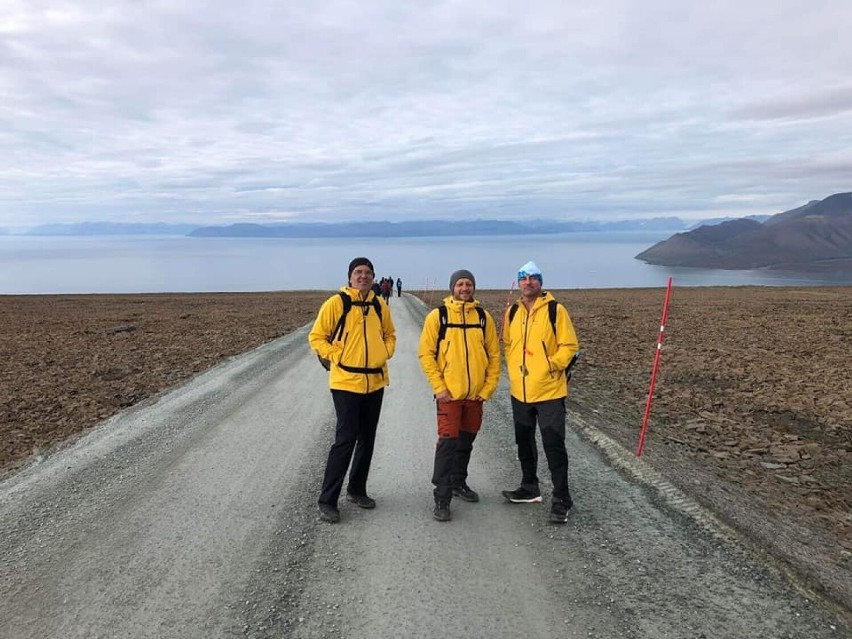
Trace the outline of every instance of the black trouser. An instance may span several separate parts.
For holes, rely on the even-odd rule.
[[[459,431],[457,438],[441,438],[437,441],[432,482],[435,486],[433,494],[436,501],[447,502],[451,501],[453,487],[461,487],[467,480],[469,463],[472,452],[472,446],[477,434],[465,431]]]
[[[565,398],[531,403],[523,403],[512,396],[512,404],[516,443],[522,471],[522,487],[532,491],[539,491],[539,480],[537,476],[537,468],[538,454],[536,442],[536,420],[541,432],[543,447],[549,468],[553,485],[553,499],[564,502],[569,507],[572,503],[567,478],[568,459],[565,443]]]
[[[333,389],[331,391],[337,417],[335,441],[329,452],[319,503],[336,506],[342,489],[344,478],[351,462],[347,492],[356,495],[367,495],[366,484],[372,459],[377,428],[383,396],[383,389],[366,394]]]

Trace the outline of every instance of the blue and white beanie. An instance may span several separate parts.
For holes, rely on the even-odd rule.
[[[542,273],[539,267],[535,263],[534,261],[530,261],[520,267],[517,277],[518,281],[526,277],[531,277],[536,279],[543,284]]]

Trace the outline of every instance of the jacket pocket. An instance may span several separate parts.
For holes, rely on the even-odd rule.
[[[547,349],[546,344],[544,340],[542,340],[541,343],[544,357],[548,367],[548,372],[552,380],[554,377],[555,379],[553,366],[549,357],[547,353]]]

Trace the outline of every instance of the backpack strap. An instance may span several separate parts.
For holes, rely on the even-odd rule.
[[[553,332],[555,337],[557,335],[556,328],[556,324],[557,308],[558,302],[555,300],[550,300],[548,303],[548,313]]]
[[[445,337],[448,324],[448,312],[445,304],[441,304],[438,308],[439,320],[439,325],[438,334],[436,342],[436,358],[439,351],[439,346],[441,342]]]
[[[479,316],[479,323],[484,337],[486,322],[486,314],[484,309],[479,306],[475,306],[476,310]]]
[[[376,368],[358,367],[354,367],[342,364],[338,364],[338,367],[345,371],[353,373],[368,374],[383,374],[383,369],[378,367]]]
[[[342,336],[346,318],[352,306],[367,307],[372,306],[381,322],[383,314],[381,304],[376,296],[369,302],[360,300],[353,301],[346,292],[340,291],[339,295],[342,301],[343,307],[343,311],[330,337],[329,342],[339,340]]]
[[[340,290],[339,295],[342,301],[343,307],[343,311],[329,339],[329,343],[333,342],[342,338],[346,317],[353,306],[358,306],[366,309],[365,314],[369,311],[369,307],[373,307],[381,323],[383,315],[383,313],[380,301],[375,295],[371,301],[356,300],[354,301],[344,292]],[[346,371],[354,373],[371,374],[383,374],[383,368],[377,368],[353,367],[342,364],[338,364],[339,368]],[[328,359],[319,358],[321,363],[326,370],[330,370],[330,363]]]
[[[508,322],[510,325],[514,317],[518,310],[519,306],[518,302],[514,302],[511,306],[509,310],[508,317]]]
[[[347,314],[351,311],[352,301],[348,294],[342,291],[338,293],[342,301],[343,307],[343,311],[330,337],[329,342],[333,342],[341,338]]]
[[[555,299],[548,302],[548,313],[549,319],[554,335],[557,335],[556,328],[557,307],[558,303]],[[518,310],[519,306],[518,302],[514,302],[509,309],[508,318],[508,324],[510,324]]]
[[[439,324],[438,335],[436,343],[436,358],[439,351],[439,346],[441,342],[445,337],[447,328],[460,328],[464,330],[475,327],[480,328],[484,337],[486,322],[486,312],[481,306],[475,306],[479,319],[478,324],[455,323],[449,323],[448,318],[448,312],[445,304],[441,304],[438,308],[439,316]]]

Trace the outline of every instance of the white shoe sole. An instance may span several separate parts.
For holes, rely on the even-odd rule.
[[[506,493],[509,491],[504,491],[503,494],[504,498],[511,503],[541,503],[542,501],[541,496],[525,499],[520,499],[511,497]]]

